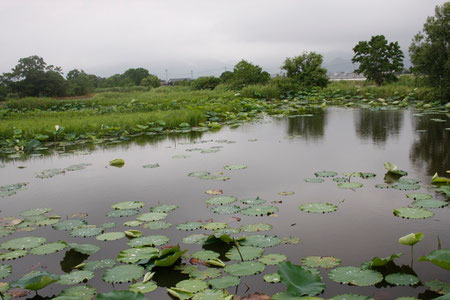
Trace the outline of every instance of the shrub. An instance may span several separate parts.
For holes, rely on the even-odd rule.
[[[247,86],[242,89],[241,93],[243,97],[252,98],[271,100],[274,99],[279,99],[281,94],[280,90],[276,85],[272,84],[268,84],[264,85],[251,85]]]
[[[202,90],[206,89],[213,90],[216,86],[220,84],[221,82],[220,78],[219,78],[212,76],[206,76],[204,77],[200,77],[193,81],[191,85],[193,89],[198,90]]]

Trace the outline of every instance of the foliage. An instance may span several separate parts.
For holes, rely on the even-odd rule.
[[[233,72],[229,71],[225,71],[220,75],[219,79],[220,77],[221,82],[226,84],[227,83],[231,82],[233,80],[234,74]]]
[[[145,86],[153,87],[154,88],[159,87],[161,84],[160,79],[155,75],[150,74],[150,75],[142,79],[140,85]]]
[[[270,100],[275,99],[279,99],[281,95],[281,91],[280,90],[276,85],[269,83],[270,84],[260,85],[249,85],[245,87],[242,88],[241,93],[243,97]]]
[[[413,246],[424,238],[424,234],[421,232],[417,232],[419,233],[411,233],[400,238],[399,239],[399,243],[403,244],[404,245],[408,245]]]
[[[286,59],[282,67],[282,69],[286,71],[287,78],[291,78],[294,82],[304,87],[324,87],[328,84],[328,80],[326,74],[327,73],[326,69],[322,67],[323,59],[322,55],[318,54],[314,52],[305,52],[300,55],[292,58],[286,58]]]
[[[43,288],[52,283],[57,281],[60,278],[55,274],[53,274],[46,271],[32,271],[21,278],[11,283],[11,287],[17,287],[32,290],[38,290]]]
[[[403,54],[397,41],[389,43],[383,35],[378,35],[376,36],[372,36],[370,41],[360,41],[352,50],[356,53],[352,59],[352,63],[359,63],[359,67],[354,71],[359,74],[363,73],[366,78],[375,81],[376,85],[381,85],[385,82],[395,81],[397,78],[395,73],[402,71],[403,65]]]
[[[254,65],[244,60],[239,61],[234,67],[233,72],[233,78],[231,82],[231,86],[235,88],[240,89],[246,85],[259,84],[265,84],[270,80],[270,76],[268,72],[262,71],[262,68],[257,65]]]
[[[68,72],[66,77],[68,86],[67,95],[71,96],[80,95],[85,95],[93,92],[98,85],[99,78],[94,75],[87,74],[82,70],[75,69]]]
[[[431,262],[440,267],[447,270],[450,270],[450,250],[448,249],[441,249],[433,251],[427,255],[423,256],[419,258],[419,261],[427,261]]]
[[[195,90],[204,90],[208,89],[211,90],[215,89],[215,87],[221,83],[221,79],[213,76],[203,76],[205,77],[200,77],[195,80],[191,83],[191,87]]]
[[[325,288],[325,284],[321,282],[320,276],[313,274],[308,270],[298,265],[293,264],[289,262],[283,262],[278,265],[278,273],[280,277],[280,281],[285,285],[287,289],[287,293],[292,296],[314,296],[321,293]]]

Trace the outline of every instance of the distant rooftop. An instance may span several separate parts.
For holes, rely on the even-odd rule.
[[[329,76],[329,78],[331,81],[348,80],[366,80],[366,78],[362,75],[355,73],[336,72]]]

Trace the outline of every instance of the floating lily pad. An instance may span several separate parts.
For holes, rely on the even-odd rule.
[[[415,185],[420,183],[420,180],[409,178],[402,178],[398,180],[398,183],[404,184],[408,184]]]
[[[138,220],[132,220],[134,221],[129,221],[124,223],[123,225],[127,227],[135,227],[139,226],[143,224],[143,222]]]
[[[308,183],[321,183],[325,181],[323,178],[314,177],[312,178],[305,178],[304,181]]]
[[[48,226],[56,224],[56,223],[60,222],[61,217],[57,216],[49,216],[51,217],[35,222],[35,225],[40,226]]]
[[[241,212],[243,215],[252,216],[265,216],[270,215],[274,213],[279,211],[279,209],[277,207],[269,205],[257,205],[255,206],[249,207],[241,210]]]
[[[12,234],[13,231],[11,229],[7,228],[1,228],[0,226],[0,238],[3,237],[7,236],[11,234]]]
[[[347,182],[348,182],[348,178],[344,177],[334,177],[332,180],[338,183]]]
[[[215,231],[214,234],[217,237],[219,237],[223,235],[230,235],[240,233],[240,228],[223,228]]]
[[[238,206],[235,205],[231,206],[225,205],[223,206],[214,207],[210,210],[214,213],[221,214],[233,214],[237,213],[242,209]]]
[[[109,212],[105,215],[108,217],[114,217],[112,218],[121,217],[126,217],[133,216],[139,214],[139,210],[135,209],[118,209]]]
[[[87,224],[88,223],[84,220],[80,219],[76,219],[74,220],[68,220],[62,221],[58,223],[53,225],[52,227],[57,230],[62,230],[67,231],[72,230],[78,228]]]
[[[410,219],[422,219],[429,218],[435,215],[434,214],[434,213],[426,209],[421,208],[417,208],[401,207],[403,208],[394,209],[393,211],[394,215],[403,218]]]
[[[419,283],[419,279],[415,276],[410,274],[400,273],[393,273],[395,274],[390,274],[385,277],[385,280],[389,283],[395,285],[400,285],[404,286],[409,285],[414,285],[418,283]]]
[[[64,299],[69,299],[73,298],[78,299],[86,299],[88,300],[93,299],[96,293],[96,289],[88,285],[84,286],[76,286],[65,289],[61,292],[60,297],[68,297]],[[63,300],[63,298],[60,299]]]
[[[364,179],[367,179],[376,177],[376,174],[374,173],[369,173],[371,172],[366,173],[362,172],[361,174],[360,172],[360,177]]]
[[[139,292],[144,294],[147,293],[151,292],[157,289],[158,286],[154,283],[150,281],[146,282],[138,282],[133,284],[129,286],[129,290],[135,293],[137,293]]]
[[[221,290],[206,289],[194,294],[192,300],[224,300],[226,299],[228,295],[226,294]]]
[[[320,172],[315,172],[314,175],[318,177],[325,177],[325,178],[329,177],[333,177],[337,176],[338,173],[333,171],[318,171]]]
[[[207,230],[213,230],[213,231],[221,229],[228,227],[229,226],[225,223],[221,222],[213,222],[203,225],[203,228]]]
[[[40,237],[20,237],[22,238],[18,238],[10,240],[5,242],[0,245],[0,248],[8,250],[21,250],[34,248],[39,246],[45,243],[46,242],[46,238]]]
[[[246,239],[240,242],[242,245],[249,246],[259,247],[263,248],[272,247],[277,245],[281,243],[282,240],[276,236],[262,235],[251,235],[246,237]]]
[[[217,268],[207,268],[203,270],[197,270],[199,269],[192,270],[189,274],[191,278],[202,280],[205,280],[218,277],[221,275],[221,270]]]
[[[206,261],[204,260],[219,258],[220,254],[216,252],[209,250],[202,250],[194,253],[192,255],[193,258],[196,258],[202,261]]]
[[[100,227],[104,229],[110,229],[115,227],[118,225],[114,222],[109,222],[102,224]]]
[[[145,204],[144,202],[140,201],[126,201],[122,202],[116,203],[112,205],[112,208],[118,210],[137,209],[142,208]]]
[[[145,213],[138,216],[137,219],[143,222],[149,222],[162,220],[166,218],[168,214],[164,213],[148,212],[150,213]]]
[[[141,231],[137,230],[128,230],[124,231],[124,232],[127,237],[133,238],[136,238],[141,237],[142,233]]]
[[[259,257],[263,254],[264,250],[260,248],[256,247],[248,246],[241,246],[240,245],[239,250],[235,247],[231,248],[225,255],[228,259],[233,260],[243,260],[245,261],[249,260],[253,260]],[[242,254],[242,259],[241,257]]]
[[[183,280],[177,283],[176,286],[177,288],[182,289],[188,291],[192,293],[196,293],[205,289],[208,287],[207,283],[201,280],[195,279],[190,279],[186,280]]]
[[[412,190],[418,190],[420,187],[421,186],[417,184],[401,183],[397,183],[393,185],[393,187],[394,189],[407,191]]]
[[[150,212],[161,213],[166,213],[174,210],[180,206],[176,205],[160,205],[158,206],[152,207],[150,208]]]
[[[203,234],[192,234],[194,235],[187,236],[183,238],[183,243],[190,244],[203,244],[207,239],[209,237]]]
[[[399,253],[395,253],[390,256],[382,258],[376,257],[375,256],[372,260],[366,261],[361,264],[361,268],[366,269],[374,267],[379,267],[387,265],[388,263],[393,261],[396,258],[398,258],[402,256],[404,254],[400,252]],[[402,238],[401,239],[400,237],[399,242],[403,244],[403,242],[401,242]]]
[[[187,223],[180,224],[176,226],[177,229],[186,231],[190,231],[198,229],[202,227],[203,225],[202,223],[198,222],[185,222]]]
[[[217,289],[224,289],[230,287],[239,285],[241,282],[240,278],[233,276],[225,276],[218,278],[209,280],[208,283],[212,288]]]
[[[300,210],[305,211],[311,213],[328,213],[336,211],[338,207],[337,206],[330,203],[320,202],[310,202],[312,203],[308,203],[300,205],[299,208]]]
[[[364,185],[362,183],[356,182],[341,182],[343,183],[338,183],[338,187],[346,189],[353,189],[360,188]]]
[[[102,228],[92,227],[88,226],[90,227],[83,227],[72,230],[69,234],[70,236],[77,237],[91,237],[96,236],[102,233],[103,231],[103,229]]]
[[[112,241],[120,239],[124,237],[125,237],[125,233],[121,232],[107,232],[109,233],[104,233],[97,236],[96,239],[102,241]]]
[[[329,300],[373,300],[375,299],[368,296],[361,295],[355,294],[342,294],[335,296]]]
[[[241,199],[240,202],[247,205],[260,205],[265,203],[267,201],[258,197],[255,198],[249,198]]]
[[[103,280],[108,283],[124,283],[133,281],[138,279],[144,275],[144,269],[143,267],[131,264],[132,265],[122,265],[116,266],[110,269],[106,269],[103,276]]]
[[[191,157],[191,155],[175,155],[171,157],[174,159],[185,159]]]
[[[248,167],[245,165],[228,165],[223,168],[226,170],[240,170],[245,169]]]
[[[210,174],[210,172],[201,171],[199,172],[192,172],[187,175],[191,177],[196,177],[201,178],[199,177],[209,176]]]
[[[128,246],[132,247],[136,247],[155,246],[160,246],[165,244],[169,242],[170,239],[167,236],[163,235],[150,235],[152,236],[148,236],[132,239],[132,240],[128,242]]]
[[[291,245],[300,243],[301,239],[297,237],[286,237],[282,239],[282,242],[285,244],[291,244]]]
[[[349,267],[339,267],[329,272],[329,278],[334,281],[339,283],[356,285],[357,286],[369,286],[374,285],[383,280],[382,274],[376,271],[366,269],[362,269],[355,267],[347,266]]]
[[[277,283],[281,282],[280,277],[281,276],[277,273],[271,273],[269,274],[265,274],[263,278],[265,282],[272,283]]]
[[[407,194],[406,197],[415,200],[425,200],[432,199],[432,195],[423,193],[410,193],[412,194]]]
[[[446,201],[434,199],[430,199],[428,200],[417,200],[411,203],[413,204],[410,204],[414,207],[425,208],[432,208],[430,209],[436,208],[440,208],[448,206],[449,203]]]
[[[14,195],[17,191],[24,190],[26,186],[29,183],[18,183],[16,184],[12,184],[1,186],[0,187],[0,197],[6,197]]]
[[[159,230],[168,228],[172,226],[172,224],[164,221],[155,221],[153,222],[145,223],[143,226],[148,229],[153,230]]]
[[[100,247],[96,245],[90,244],[84,244],[68,243],[69,247],[78,252],[83,254],[90,255],[91,255],[99,251],[100,249]]]
[[[241,231],[248,232],[252,232],[267,231],[272,229],[272,225],[268,224],[260,223],[256,223],[258,224],[247,224],[240,227]]]
[[[217,196],[219,197],[214,197],[207,200],[206,201],[207,204],[210,205],[223,205],[232,203],[238,200],[237,199],[237,198],[233,196]]]
[[[426,286],[432,291],[445,295],[450,293],[450,284],[439,280],[430,280],[425,283],[425,287]]]
[[[144,247],[142,248],[132,248],[121,251],[120,252],[117,257],[118,262],[133,264],[145,259],[149,259],[158,257],[160,251],[156,248],[148,247]]]
[[[53,210],[50,208],[37,208],[35,209],[31,209],[24,211],[20,213],[20,216],[24,217],[28,217],[42,215],[50,212]]]
[[[0,280],[5,278],[12,274],[12,266],[10,265],[4,264],[0,264]]]
[[[154,164],[149,164],[141,166],[144,168],[157,168],[161,166],[157,163]]]
[[[41,179],[50,178],[51,178],[58,175],[66,173],[65,172],[65,170],[57,168],[52,168],[54,169],[46,169],[36,173],[35,174],[36,177]]]
[[[38,255],[46,255],[54,253],[60,251],[64,249],[68,246],[65,242],[58,241],[58,242],[51,243],[42,245],[32,249],[30,252],[31,254]]]
[[[12,251],[0,254],[0,260],[4,261],[7,260],[12,260],[26,256],[28,253],[28,251],[26,250],[15,250],[17,251]]]
[[[327,257],[313,256],[309,256],[307,257],[302,259],[302,264],[312,268],[319,268],[317,267],[326,268],[333,268],[337,266],[341,263],[341,259],[334,257]]]
[[[391,188],[394,186],[391,184],[384,183],[382,184],[377,184],[376,183],[375,188],[382,189],[386,189]]]
[[[100,293],[98,294],[96,299],[99,300],[124,300],[122,299],[131,300],[145,300],[148,298],[145,298],[143,294],[140,292],[137,293],[129,290],[116,290],[106,293]],[[72,299],[70,300],[74,300],[76,299]]]
[[[260,258],[259,259],[258,261],[266,265],[276,265],[283,261],[287,259],[287,256],[286,256],[282,254],[267,254]]]
[[[90,271],[82,270],[84,271],[74,271],[68,274],[61,275],[59,280],[58,283],[64,285],[78,284],[82,282],[84,282],[93,278],[94,277],[94,273]]]
[[[236,264],[227,265],[224,269],[225,272],[233,276],[237,276],[237,277],[253,275],[259,273],[260,273],[265,270],[265,265],[259,262],[249,261],[244,261],[246,262],[234,263]]]
[[[92,271],[103,268],[109,268],[113,267],[116,263],[116,261],[111,259],[103,259],[101,260],[96,260],[87,262],[84,266],[83,269],[84,270]]]

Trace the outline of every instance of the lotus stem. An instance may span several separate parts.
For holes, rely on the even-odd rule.
[[[233,238],[233,241],[236,248],[240,256],[242,262],[244,261],[243,257],[240,251],[239,246],[236,240]]]

